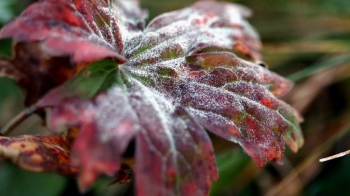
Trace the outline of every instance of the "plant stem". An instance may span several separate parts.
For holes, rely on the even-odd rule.
[[[36,111],[37,111],[37,107],[34,105],[31,106],[26,108],[21,112],[13,118],[12,119],[12,120],[3,127],[0,132],[0,135],[4,135],[5,136],[9,134],[22,122],[26,119],[32,114]]]

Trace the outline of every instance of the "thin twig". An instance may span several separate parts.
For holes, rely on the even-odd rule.
[[[35,105],[26,108],[21,112],[13,118],[12,118],[10,122],[8,123],[1,129],[0,134],[3,135],[7,135],[11,133],[20,123],[26,119],[38,109]]]
[[[350,150],[349,150],[342,152],[328,157],[320,159],[319,162],[323,162],[338,158],[346,155],[350,154]]]

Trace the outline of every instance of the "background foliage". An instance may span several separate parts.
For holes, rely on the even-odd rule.
[[[249,0],[234,1],[245,5],[253,10],[254,14],[250,21],[260,34],[264,47],[262,51],[264,59],[270,69],[296,82],[295,89],[283,98],[298,110],[305,117],[302,126],[306,142],[301,151],[295,154],[287,150],[284,160],[284,165],[269,164],[262,169],[256,166],[238,145],[223,141],[215,136],[211,135],[217,155],[217,161],[220,172],[220,180],[214,183],[211,193],[212,196],[249,195],[334,195],[347,194],[348,190],[344,189],[350,180],[350,171],[347,167],[350,163],[350,156],[345,157],[324,163],[319,163],[317,159],[333,154],[350,149],[350,104],[350,9],[350,1],[346,0],[271,0],[267,1]],[[0,162],[0,195],[66,195],[79,195],[74,180],[47,173],[33,173],[24,171],[4,162]],[[0,78],[0,128],[23,108],[23,96],[19,88],[8,79]],[[151,14],[150,18],[164,12],[184,7],[195,1],[181,0],[142,0],[143,7],[148,8]],[[129,184],[108,186],[112,179],[101,178],[87,195],[132,195]],[[1,0],[0,5],[0,27],[20,12],[30,1]],[[34,116],[25,122],[12,134],[33,134],[28,129],[35,130],[35,133],[47,131],[41,128],[39,118]],[[0,42],[0,51],[6,43]]]

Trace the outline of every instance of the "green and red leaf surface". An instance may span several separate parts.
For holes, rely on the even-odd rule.
[[[0,58],[0,73],[16,80],[27,93],[27,104],[34,104],[38,109],[51,108],[52,112],[48,116],[48,128],[55,134],[65,134],[61,127],[67,127],[79,132],[70,143],[69,151],[64,151],[71,160],[69,169],[77,169],[69,174],[78,174],[80,186],[85,191],[100,174],[114,176],[124,163],[124,153],[132,142],[135,146],[135,178],[137,195],[208,195],[212,180],[218,179],[213,148],[207,130],[223,138],[238,143],[261,167],[268,161],[280,161],[286,144],[295,152],[304,143],[299,125],[301,118],[293,108],[277,98],[288,92],[292,85],[288,80],[253,62],[261,59],[259,52],[260,46],[259,37],[245,19],[252,13],[247,8],[234,4],[205,1],[200,1],[189,7],[158,16],[145,26],[144,21],[147,12],[139,8],[138,1],[76,0],[41,0],[29,7],[17,18],[13,20],[0,31],[0,38],[12,38],[15,53],[12,59]],[[40,156],[51,156],[55,160],[61,158],[47,152],[53,148],[47,145],[46,137],[63,138],[63,136],[28,136],[30,141],[47,150],[38,152]],[[22,142],[23,138],[3,137],[1,142],[2,156],[13,160],[14,154],[8,155],[8,143]],[[58,172],[64,166],[48,167],[39,163],[40,169]],[[56,142],[57,149],[64,149],[65,142]],[[35,171],[35,167],[26,167],[30,161],[18,165]],[[255,61],[244,60],[236,55],[244,55]],[[24,154],[29,152],[15,148]]]

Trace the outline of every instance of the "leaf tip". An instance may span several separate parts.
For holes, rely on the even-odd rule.
[[[97,177],[96,174],[95,174],[92,172],[82,171],[84,172],[81,172],[79,177],[78,180],[78,186],[80,193],[84,193],[83,194],[87,192],[92,184],[93,184]]]

